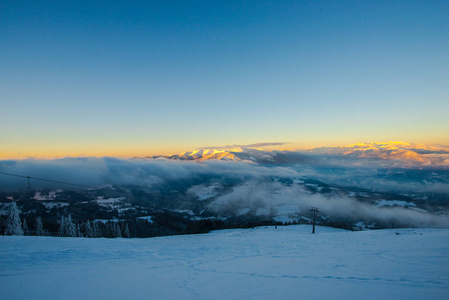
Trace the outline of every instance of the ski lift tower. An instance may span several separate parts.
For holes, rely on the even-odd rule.
[[[315,231],[316,217],[316,213],[320,212],[319,211],[318,208],[314,207],[311,207],[310,211],[312,211],[314,216],[313,217],[313,227],[312,232],[314,235]]]

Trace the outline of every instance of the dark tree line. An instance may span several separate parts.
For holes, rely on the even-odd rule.
[[[37,218],[21,218],[19,210],[15,202],[12,202],[8,216],[0,216],[0,234],[13,235],[60,236],[58,237],[115,238],[143,238],[173,235],[207,233],[213,230],[243,228],[253,228],[257,226],[265,226],[303,224],[309,224],[310,220],[306,218],[302,218],[296,221],[285,223],[275,221],[270,218],[255,217],[250,217],[244,220],[236,218],[229,218],[225,220],[212,218],[206,219],[192,220],[181,214],[168,211],[162,211],[154,212],[149,219],[142,219],[136,218],[108,220],[91,220],[87,219],[81,220],[76,220],[72,219],[71,215],[62,216],[59,221],[49,220],[43,221],[39,215]],[[328,226],[353,230],[362,230],[354,225],[357,219],[347,221],[349,218],[335,217],[319,218],[318,224]],[[388,224],[392,227],[396,224]]]

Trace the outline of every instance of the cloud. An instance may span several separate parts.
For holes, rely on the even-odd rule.
[[[377,207],[367,203],[361,202],[354,198],[347,197],[342,195],[326,196],[319,194],[310,194],[300,186],[295,185],[291,186],[287,186],[276,182],[272,183],[267,183],[252,182],[235,187],[231,192],[218,198],[208,206],[209,208],[218,212],[227,213],[241,209],[248,208],[257,212],[259,210],[266,212],[275,211],[280,207],[287,206],[302,212],[308,212],[311,207],[318,207],[322,214],[325,215],[345,217],[362,221],[370,220],[376,222],[394,223],[400,226],[433,227],[449,227],[449,217],[447,212],[440,215],[424,212],[417,211],[402,207]]]
[[[206,174],[214,174],[220,176],[228,176],[246,180],[267,176],[294,176],[298,173],[291,169],[279,167],[269,168],[247,161],[241,162],[213,160],[200,163],[193,161],[177,161],[166,159],[121,159],[109,157],[99,158],[83,158],[68,158],[53,160],[39,160],[31,159],[11,161],[0,161],[0,172],[8,173],[39,178],[95,187],[107,184],[149,185],[167,180],[183,180]],[[27,179],[1,175],[0,189],[18,189],[27,187]],[[64,185],[46,182],[31,180],[33,187],[64,187]]]

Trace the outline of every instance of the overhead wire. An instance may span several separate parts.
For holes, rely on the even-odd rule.
[[[4,172],[0,172],[0,175],[12,176],[15,177],[24,178],[28,179],[28,184],[29,188],[31,186],[30,181],[30,179],[40,181],[55,183],[67,185],[82,187],[91,188],[94,186],[83,185],[81,184],[72,183],[63,181],[59,181],[42,178],[33,177],[31,176],[27,176],[9,173]]]

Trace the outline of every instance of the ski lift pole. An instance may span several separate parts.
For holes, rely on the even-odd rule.
[[[314,207],[313,207],[309,210],[312,211],[314,215],[313,216],[313,227],[312,232],[314,235],[315,231],[316,217],[316,213],[319,212],[318,208]]]

